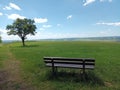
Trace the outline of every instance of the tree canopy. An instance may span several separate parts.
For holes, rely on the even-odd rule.
[[[25,45],[25,39],[28,37],[26,37],[28,34],[33,35],[35,35],[36,31],[35,33],[36,27],[37,26],[33,24],[35,23],[34,20],[29,19],[25,18],[26,19],[21,19],[17,18],[12,24],[13,25],[7,25],[6,28],[8,30],[7,34],[8,32],[8,35],[18,35],[21,39],[24,47]]]

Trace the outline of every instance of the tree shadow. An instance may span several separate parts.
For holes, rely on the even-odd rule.
[[[39,47],[39,45],[24,45],[26,46],[21,46],[19,47],[28,48],[35,47]]]
[[[46,76],[48,80],[53,81],[67,82],[82,83],[87,84],[88,86],[88,84],[93,86],[96,85],[104,86],[104,83],[102,79],[97,75],[93,72],[87,71],[89,72],[85,72],[83,75],[83,73],[69,72],[64,71],[56,72],[54,76],[51,71],[50,71],[46,73],[47,75]]]

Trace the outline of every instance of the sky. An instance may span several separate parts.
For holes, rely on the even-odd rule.
[[[32,36],[28,35],[27,38],[28,40],[39,39],[46,39],[65,38],[70,38],[89,37],[94,37],[113,36],[120,36],[120,10],[119,12],[120,6],[120,0],[0,0],[0,35],[2,38],[2,40],[19,40],[21,39],[17,36],[12,36],[14,35],[8,36],[7,33],[6,26],[11,24],[17,19],[15,18],[19,18],[23,19],[26,18],[34,20],[37,28],[36,31],[37,32],[36,35]]]

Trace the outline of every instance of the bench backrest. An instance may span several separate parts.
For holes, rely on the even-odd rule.
[[[89,58],[70,58],[56,57],[44,57],[44,62],[47,63],[61,64],[75,64],[73,65],[77,64],[76,65],[82,64],[80,65],[95,65],[95,59]]]

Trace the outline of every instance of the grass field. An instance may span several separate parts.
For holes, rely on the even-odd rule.
[[[14,82],[14,85],[8,85],[8,86],[3,83],[0,87],[3,90],[8,90],[5,88],[9,86],[11,87],[15,90],[120,90],[120,42],[100,42],[95,41],[95,42],[90,41],[83,42],[85,41],[50,41],[52,42],[47,41],[43,41],[39,42],[26,42],[27,46],[26,47],[22,47],[20,42],[13,43],[2,45],[0,45],[0,73],[2,73],[5,67],[9,66],[9,64],[13,61],[18,63],[12,63],[13,65],[8,68],[13,67],[13,70],[16,68],[18,70],[12,73],[16,75],[21,75],[15,79],[20,78],[20,80],[16,80],[16,82]],[[51,68],[45,67],[45,65],[43,59],[44,56],[68,57],[81,58],[95,58],[96,60],[95,65],[96,63],[95,70],[91,71],[87,71],[86,77],[82,77],[80,74],[80,70],[76,69],[63,69],[65,68],[58,69],[58,74],[55,78],[51,77]],[[21,85],[22,83],[25,89],[21,89]],[[1,75],[0,77],[0,81],[1,79],[3,75]],[[9,69],[9,71],[12,70],[12,69]],[[7,66],[6,64],[5,62],[7,62]]]

